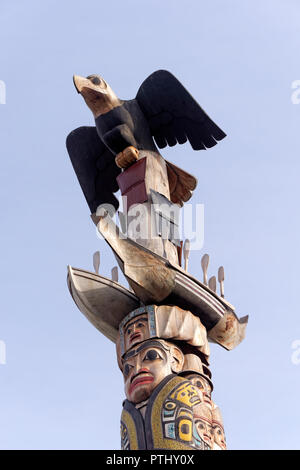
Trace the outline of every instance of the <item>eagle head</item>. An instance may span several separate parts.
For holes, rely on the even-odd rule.
[[[99,116],[106,113],[121,104],[121,102],[111,88],[103,78],[98,75],[94,74],[86,77],[86,78],[76,75],[73,76],[74,85],[78,93],[82,95],[87,105],[93,113],[95,119]]]

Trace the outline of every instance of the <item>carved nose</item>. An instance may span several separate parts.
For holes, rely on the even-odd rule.
[[[140,372],[141,368],[140,358],[136,357],[136,359],[133,370],[133,374],[131,375],[136,375]]]

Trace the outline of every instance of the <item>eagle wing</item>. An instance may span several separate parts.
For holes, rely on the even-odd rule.
[[[190,199],[192,195],[192,191],[196,188],[197,184],[197,179],[193,176],[178,167],[170,162],[166,161],[167,167],[168,183],[169,181],[170,198],[172,202],[181,206]]]
[[[136,98],[149,124],[151,132],[159,148],[164,148],[166,145],[173,146],[177,143],[182,144],[188,140],[195,151],[212,147],[220,140],[227,136],[209,117],[179,81],[169,71],[159,70],[150,75],[142,84],[139,89]]]
[[[95,127],[87,127],[83,126],[72,131],[68,136],[66,142],[67,149],[74,169],[83,192],[92,214],[96,212],[98,206],[102,204],[111,204],[117,211],[119,204],[117,199],[113,193],[119,190],[116,178],[121,171],[115,164],[115,157],[111,151],[105,146],[99,137]]]

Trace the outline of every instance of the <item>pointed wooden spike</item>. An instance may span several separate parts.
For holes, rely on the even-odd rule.
[[[190,249],[190,242],[187,238],[184,243],[183,249],[184,257],[184,267],[185,271],[188,271],[188,265]]]
[[[225,267],[221,266],[218,271],[218,280],[220,284],[220,294],[224,299],[224,278],[225,280],[224,273],[224,268]]]
[[[93,263],[94,269],[96,274],[99,274],[100,260],[100,253],[101,252],[97,251],[93,254]]]
[[[112,268],[111,273],[111,277],[112,281],[118,282],[118,267],[116,266]]]
[[[209,288],[215,292],[216,292],[216,276],[212,276],[209,280],[208,282]]]
[[[208,254],[204,254],[201,260],[201,264],[203,272],[203,282],[206,286],[208,284],[207,277],[207,271],[209,263],[209,256]]]
[[[222,265],[220,268],[219,266],[218,273],[218,281],[220,282],[224,281],[225,277],[224,276],[224,268]]]

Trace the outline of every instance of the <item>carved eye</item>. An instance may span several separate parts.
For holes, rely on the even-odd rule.
[[[144,362],[146,360],[152,361],[157,359],[161,359],[161,357],[156,350],[152,350],[152,349],[148,351],[147,352],[144,358]]]
[[[131,366],[130,365],[126,363],[123,369],[123,374],[124,376],[128,376],[129,375]]]
[[[91,75],[87,77],[94,85],[99,85],[101,84],[101,80],[98,76],[94,75]]]
[[[126,332],[128,335],[132,332],[132,328],[128,328],[126,331]]]
[[[202,430],[204,429],[204,426],[202,422],[200,421],[199,421],[196,423],[198,427]]]
[[[173,410],[176,406],[176,404],[172,402],[168,402],[164,405],[167,410]]]

